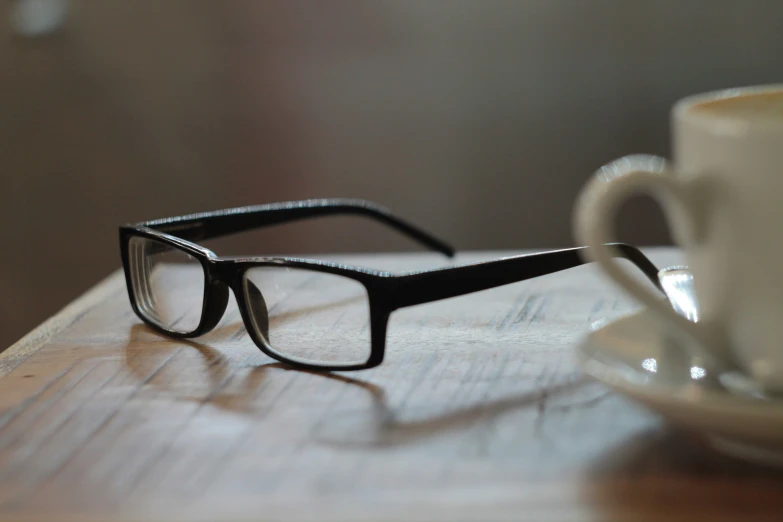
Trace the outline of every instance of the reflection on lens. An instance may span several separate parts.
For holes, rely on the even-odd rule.
[[[196,330],[201,320],[205,282],[204,272],[201,263],[186,252],[159,241],[140,237],[134,237],[130,239],[129,250],[131,279],[138,308],[147,319],[168,330],[181,333],[189,333]]]
[[[301,363],[321,365],[352,365],[365,363],[370,357],[370,312],[368,296],[365,287],[357,281],[341,276],[302,269],[282,267],[256,267],[248,270],[245,275],[244,286],[245,297],[256,332],[263,337],[275,352],[284,357]]]

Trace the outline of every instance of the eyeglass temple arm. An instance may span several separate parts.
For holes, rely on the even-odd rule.
[[[497,287],[576,267],[585,263],[580,255],[589,247],[580,247],[569,249],[523,255],[469,265],[439,269],[398,276],[397,299],[396,304],[398,308],[450,298]],[[657,288],[661,289],[656,266],[637,248],[623,243],[612,243],[616,257],[626,258],[639,268],[643,273]]]
[[[417,227],[395,216],[387,209],[370,201],[354,199],[312,199],[306,200],[241,207],[149,221],[139,224],[191,241],[199,241],[251,230],[258,228],[306,219],[337,215],[359,215],[374,219],[393,228],[424,245],[449,257],[454,256],[454,249],[446,243]]]

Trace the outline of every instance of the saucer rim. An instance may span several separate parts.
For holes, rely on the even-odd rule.
[[[640,377],[649,376],[644,370],[625,365],[628,370],[624,371],[617,367],[599,360],[593,354],[606,345],[600,338],[607,335],[616,335],[612,332],[625,324],[642,323],[646,326],[656,324],[656,334],[660,335],[662,329],[654,312],[644,308],[616,318],[587,333],[576,345],[576,356],[582,372],[622,394],[637,398],[646,402],[653,401],[659,404],[688,408],[696,408],[705,413],[740,415],[745,418],[783,420],[783,400],[767,398],[754,398],[732,394],[729,390],[702,386],[695,380],[682,385],[666,385],[653,380],[643,383],[638,379],[629,378],[630,373]]]

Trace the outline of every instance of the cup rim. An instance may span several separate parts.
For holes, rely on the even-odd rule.
[[[752,129],[775,131],[783,132],[783,118],[748,118],[725,114],[709,113],[705,111],[695,111],[691,109],[701,104],[718,100],[778,91],[783,95],[783,83],[736,87],[716,90],[687,96],[676,102],[672,110],[673,120],[693,122],[710,129],[719,129],[721,133],[727,133],[743,134]]]

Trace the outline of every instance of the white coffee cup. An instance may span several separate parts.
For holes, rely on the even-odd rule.
[[[783,85],[740,88],[692,96],[677,102],[672,112],[673,144],[673,165],[655,156],[628,156],[604,166],[581,192],[575,210],[575,234],[578,242],[591,246],[587,255],[599,264],[615,282],[670,323],[677,332],[684,332],[699,342],[684,343],[713,371],[740,370],[765,390],[783,392]],[[675,240],[683,248],[693,276],[700,311],[699,322],[692,322],[675,313],[661,296],[639,282],[616,263],[605,244],[613,241],[613,222],[620,207],[632,194],[648,193],[660,201]]]

